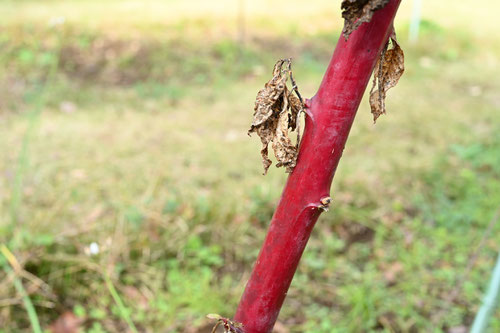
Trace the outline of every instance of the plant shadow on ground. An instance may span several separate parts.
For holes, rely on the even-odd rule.
[[[1,242],[7,250],[0,257],[0,332],[31,331],[33,324],[26,303],[14,281],[21,281],[43,329],[51,330],[64,319],[86,332],[206,332],[211,324],[204,315],[215,312],[231,317],[262,242],[286,176],[274,168],[263,179],[257,137],[247,138],[255,94],[267,80],[276,58],[294,57],[294,72],[304,96],[312,96],[320,80],[340,30],[340,21],[332,25],[330,15],[338,15],[337,8],[327,9],[322,17],[309,14],[315,25],[254,14],[248,17],[249,30],[244,44],[232,35],[233,21],[205,18],[183,19],[167,24],[122,23],[121,30],[92,28],[83,21],[93,3],[73,2],[81,12],[62,23],[54,19],[49,26],[36,15],[25,20],[6,20],[0,33],[0,83],[7,88],[0,91],[0,215]],[[279,332],[415,332],[442,331],[469,326],[477,309],[496,255],[500,227],[495,225],[470,272],[466,268],[500,202],[499,99],[498,60],[494,53],[500,49],[499,39],[488,39],[489,50],[484,50],[485,39],[458,25],[451,28],[426,18],[422,23],[420,40],[415,46],[406,42],[407,19],[396,22],[400,42],[405,48],[408,71],[388,98],[388,113],[373,126],[365,101],[361,107],[332,189],[333,209],[318,221],[275,329]],[[41,9],[34,2],[26,1],[8,5],[25,9],[25,15]],[[500,329],[498,313],[489,326],[494,332]],[[55,10],[66,5],[54,0]],[[120,9],[117,1],[105,6]],[[0,10],[9,13],[9,7],[2,3]],[[458,296],[449,300],[456,287]]]

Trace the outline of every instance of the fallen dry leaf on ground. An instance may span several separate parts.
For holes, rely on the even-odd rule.
[[[398,282],[397,281],[399,277],[404,270],[404,267],[402,263],[398,262],[395,262],[388,265],[384,268],[384,278],[388,285],[393,285]]]
[[[78,317],[70,311],[66,311],[61,315],[51,324],[49,329],[51,333],[77,333],[81,332],[81,326],[83,323],[83,319]]]

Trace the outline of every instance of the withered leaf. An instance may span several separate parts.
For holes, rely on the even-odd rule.
[[[373,84],[370,92],[370,96],[369,100],[372,114],[375,122],[380,115],[386,113],[385,104],[386,92],[397,84],[404,71],[404,53],[397,42],[394,32],[390,39],[392,44],[392,48],[388,50],[389,40],[386,44],[375,67],[373,77],[374,75]]]
[[[299,99],[299,98],[292,94],[289,95],[288,101],[290,105],[290,111],[291,109],[290,118],[288,124],[288,126],[293,132],[297,127],[299,119],[298,118],[300,114],[300,113],[303,109],[303,104]]]
[[[217,321],[211,332],[214,333],[216,332],[218,327],[221,326],[223,327],[225,333],[243,333],[243,324],[238,322],[233,321],[227,318],[225,318],[217,314],[209,314],[206,318],[218,320]]]
[[[281,69],[283,64],[283,60],[279,60],[276,64],[273,71],[273,78],[265,84],[265,87],[258,92],[256,99],[254,111],[254,118],[251,126],[250,133],[255,128],[267,121],[273,114],[273,108],[279,107],[279,100],[282,96],[284,90],[286,87],[287,76],[282,76]]]
[[[271,142],[277,162],[277,167],[285,167],[287,172],[292,172],[296,164],[300,136],[298,135],[296,144],[293,143],[289,136],[289,130],[299,132],[299,116],[304,107],[304,104],[292,75],[291,66],[291,59],[283,59],[278,61],[274,67],[272,79],[265,84],[264,88],[259,91],[256,98],[252,125],[248,133],[256,132],[259,136],[262,144],[261,154],[265,174],[272,163],[268,156],[268,147]],[[286,85],[289,78],[292,82],[291,92]],[[293,95],[294,91],[298,96]]]
[[[288,136],[289,118],[289,113],[287,112],[289,107],[287,91],[285,90],[283,107],[279,117],[275,134],[273,141],[272,147],[278,162],[276,166],[279,167],[283,166],[286,168],[286,172],[292,172],[296,164],[297,152],[297,147],[293,144],[291,140]]]
[[[370,21],[372,17],[374,12],[384,7],[390,0],[343,0],[341,6],[342,12],[342,16],[345,20],[344,27],[342,31],[345,39],[347,40],[350,34],[359,27],[362,23]]]

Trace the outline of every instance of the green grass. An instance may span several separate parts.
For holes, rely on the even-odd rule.
[[[170,1],[126,2],[66,1],[52,0],[49,4],[32,1],[5,1],[0,4],[0,85],[0,217],[0,242],[10,249],[26,274],[13,281],[0,269],[0,332],[30,332],[35,314],[44,330],[68,309],[81,318],[83,332],[209,332],[208,312],[232,317],[287,176],[274,168],[263,178],[257,137],[247,137],[255,95],[268,78],[276,58],[294,56],[294,75],[304,96],[312,96],[317,89],[342,25],[337,3],[321,0],[300,4],[281,1],[248,3],[245,44],[238,43],[237,8],[232,2]],[[398,86],[388,94],[387,113],[373,126],[366,99],[361,105],[332,188],[333,208],[318,221],[277,323],[283,332],[439,332],[471,323],[492,270],[498,249],[500,226],[495,225],[469,274],[466,268],[500,202],[500,95],[499,67],[500,35],[489,17],[500,9],[496,2],[489,3],[487,12],[479,12],[471,1],[426,3],[419,42],[411,46],[406,39],[411,2],[403,3],[395,26],[406,56],[406,72]],[[446,301],[466,273],[456,299]],[[492,333],[500,329],[498,312],[490,325]],[[58,17],[65,16],[64,24],[48,25]],[[99,253],[90,253],[91,242],[99,245]],[[0,256],[0,264],[5,270],[8,264]],[[26,299],[34,306],[26,312]]]
[[[0,251],[3,255],[2,259],[2,265],[7,276],[12,276],[12,282],[17,292],[21,297],[28,316],[31,327],[34,333],[40,333],[42,332],[37,314],[32,302],[23,285],[23,284],[16,274],[18,273],[13,271],[12,268],[19,268],[15,266],[19,266],[13,254],[2,244]]]

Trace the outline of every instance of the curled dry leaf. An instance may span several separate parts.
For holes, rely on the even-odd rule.
[[[372,114],[375,122],[380,115],[386,113],[385,102],[386,92],[397,84],[404,71],[404,54],[396,39],[394,32],[390,39],[392,43],[392,48],[388,50],[389,40],[386,44],[375,67],[374,72],[373,85],[370,92],[370,96],[369,100]]]
[[[298,152],[298,146],[300,139],[299,117],[304,108],[304,104],[292,75],[291,66],[291,59],[281,59],[274,65],[273,76],[257,94],[254,110],[253,121],[250,129],[248,133],[256,132],[260,137],[262,144],[261,153],[265,174],[272,163],[268,156],[268,147],[271,142],[277,162],[277,167],[285,167],[287,172],[292,172],[296,164]],[[297,131],[297,140],[295,145],[289,137],[289,131]],[[291,90],[288,89],[287,84],[288,79],[290,79],[292,86]],[[293,95],[294,91],[297,96]]]
[[[362,23],[370,21],[372,17],[374,12],[384,7],[390,0],[343,0],[341,6],[342,12],[342,16],[345,20],[344,27],[342,32],[346,41],[350,34],[359,27]]]
[[[227,333],[244,333],[243,328],[242,330],[243,325],[242,324],[223,317],[217,314],[209,314],[208,313],[207,318],[217,320],[217,321],[216,325],[212,328],[212,333],[216,332],[218,327],[221,326],[224,328],[224,332]]]

